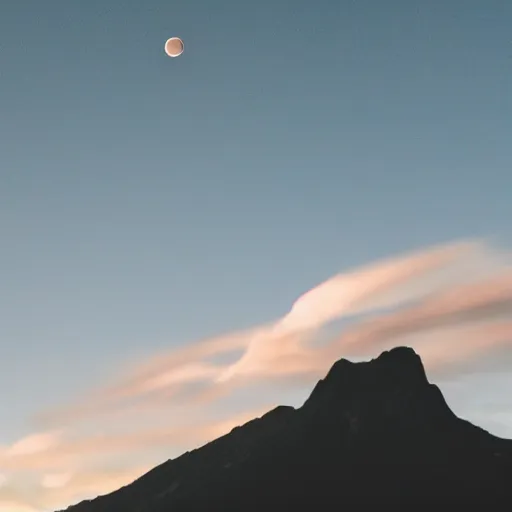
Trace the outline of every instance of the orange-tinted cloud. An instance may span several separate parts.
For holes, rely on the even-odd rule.
[[[46,412],[46,419],[57,427],[66,429],[33,435],[0,450],[0,469],[14,474],[30,470],[41,475],[39,489],[33,491],[39,502],[67,504],[84,495],[106,492],[129,481],[141,468],[128,465],[109,479],[101,473],[109,462],[129,453],[137,453],[157,447],[168,450],[187,449],[219,436],[230,428],[265,411],[250,409],[241,417],[211,418],[207,415],[228,396],[247,386],[262,386],[280,382],[310,382],[324,375],[334,360],[344,356],[372,356],[397,344],[413,345],[422,356],[428,368],[450,367],[479,354],[488,353],[511,342],[512,302],[512,274],[509,255],[497,253],[478,243],[463,243],[443,246],[380,262],[337,275],[302,295],[282,318],[253,328],[201,341],[155,356],[121,372],[111,385],[104,386],[72,405],[57,411]],[[176,421],[159,426],[134,425],[132,432],[121,428],[125,421],[120,417],[130,411],[145,417],[163,409],[174,413]],[[324,326],[337,319],[363,313],[367,315],[324,343],[317,343]],[[86,427],[91,418],[96,425],[105,419],[116,428],[107,433],[88,432]],[[104,464],[91,469],[82,467],[90,455],[101,456]],[[236,359],[234,363],[219,362],[226,356]],[[178,421],[186,413],[189,422]]]
[[[65,422],[134,407],[133,401],[144,397],[143,408],[153,403],[151,395],[164,395],[167,400],[176,399],[192,385],[200,383],[218,386],[218,390],[200,390],[199,395],[204,402],[205,395],[220,396],[234,387],[222,383],[234,378],[239,382],[243,380],[317,372],[326,366],[326,358],[308,348],[308,343],[324,325],[340,317],[384,307],[396,306],[421,297],[438,288],[461,281],[464,277],[466,269],[487,269],[493,266],[495,256],[481,244],[466,242],[437,247],[396,258],[390,259],[337,275],[302,295],[293,305],[289,313],[276,321],[247,330],[207,340],[152,358],[119,379],[117,384],[98,390],[85,400],[52,415],[54,420]],[[236,351],[241,352],[239,359],[231,365],[210,362],[212,357]]]
[[[23,471],[44,470],[53,474],[62,473],[65,468],[84,462],[92,455],[101,454],[105,456],[142,452],[151,448],[162,447],[186,447],[192,444],[199,445],[212,440],[239,425],[261,415],[271,409],[272,405],[247,410],[237,414],[229,414],[224,418],[212,420],[205,416],[197,423],[190,422],[179,425],[168,424],[160,427],[144,428],[138,428],[127,431],[115,431],[105,434],[89,434],[75,435],[63,434],[59,437],[52,435],[52,443],[38,445],[38,450],[22,451],[5,450],[0,456],[0,467],[7,471]],[[22,445],[35,436],[31,436],[18,442],[13,446]],[[37,434],[38,438],[45,438],[48,434]]]

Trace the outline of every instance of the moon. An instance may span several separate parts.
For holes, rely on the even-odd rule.
[[[178,57],[183,53],[184,49],[184,44],[182,40],[178,37],[171,37],[166,41],[164,49],[166,54],[170,57]]]

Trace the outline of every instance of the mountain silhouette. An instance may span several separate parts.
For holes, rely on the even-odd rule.
[[[242,512],[297,510],[301,507],[316,511],[365,509],[369,506],[476,505],[493,509],[511,504],[512,494],[512,440],[501,439],[458,417],[451,411],[438,387],[429,383],[420,357],[411,348],[399,347],[383,353],[373,361],[356,363],[341,359],[334,364],[325,378],[319,381],[301,408],[281,406],[196,450],[164,463],[131,484],[111,494],[70,507],[67,512],[160,512],[205,511]]]

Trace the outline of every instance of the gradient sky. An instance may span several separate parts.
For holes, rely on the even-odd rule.
[[[491,236],[507,244],[512,241],[512,35],[512,2],[497,0],[350,0],[262,0],[253,3],[230,0],[135,1],[15,0],[0,8],[0,331],[0,443],[8,443],[30,432],[29,418],[35,411],[64,402],[110,374],[114,366],[157,350],[279,317],[304,290],[343,269],[409,249],[467,236]],[[175,34],[185,40],[185,54],[176,60],[163,54],[164,41]]]

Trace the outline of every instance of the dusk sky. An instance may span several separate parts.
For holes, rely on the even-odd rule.
[[[87,0],[13,0],[0,7],[0,404],[0,450],[49,427],[40,417],[114,381],[123,370],[178,347],[271,322],[285,315],[299,296],[335,274],[453,241],[484,238],[500,247],[501,258],[507,260],[512,239],[512,2],[497,0],[317,0],[262,0],[253,3],[230,0]],[[501,435],[512,436],[512,399],[499,394],[508,383],[505,372],[475,373],[443,388],[453,409]],[[45,489],[65,488],[64,468],[3,469],[0,452],[0,512],[47,511],[104,491],[91,485],[47,499],[37,485],[46,477]],[[299,390],[277,386],[250,402],[254,409],[300,396]],[[186,42],[184,55],[171,60],[162,49],[170,36],[179,36]],[[174,456],[171,442],[152,459],[130,459],[136,468]],[[500,402],[497,419],[482,413],[486,401]],[[115,454],[104,470],[122,467],[125,459]],[[66,422],[50,428],[67,429]]]

